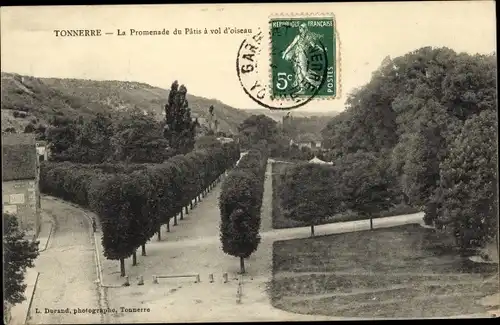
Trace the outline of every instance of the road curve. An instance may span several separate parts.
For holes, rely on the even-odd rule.
[[[42,197],[41,207],[53,218],[54,228],[49,245],[45,251],[40,254],[35,263],[35,268],[40,274],[28,318],[28,324],[101,323],[103,318],[95,309],[99,309],[99,289],[96,281],[97,277],[94,256],[94,251],[89,232],[89,224],[83,211],[73,207],[66,202],[50,197]]]

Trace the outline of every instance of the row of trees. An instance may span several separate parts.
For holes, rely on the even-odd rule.
[[[249,257],[257,248],[260,242],[260,237],[259,232],[261,220],[261,211],[268,152],[267,147],[261,143],[259,149],[251,149],[246,155],[242,157],[237,166],[228,176],[223,183],[219,201],[219,206],[221,215],[220,228],[220,237],[223,251],[227,254],[240,258],[240,265],[241,273],[245,273],[244,259]]]
[[[390,207],[392,203],[394,185],[386,167],[374,153],[359,152],[338,158],[333,165],[307,164],[301,164],[287,169],[282,176],[283,180],[279,195],[285,217],[308,224],[311,228],[311,235],[314,236],[314,226],[320,224],[324,220],[334,215],[349,210],[369,218],[371,227],[373,227],[372,220],[373,215]]]
[[[63,198],[89,208],[99,216],[103,231],[102,240],[105,255],[108,259],[120,260],[121,274],[125,275],[124,259],[133,256],[133,263],[136,263],[136,249],[142,246],[142,254],[146,255],[145,244],[156,232],[160,241],[160,227],[165,223],[169,231],[169,222],[173,217],[176,226],[178,214],[182,218],[184,213],[198,201],[221,175],[224,171],[233,166],[239,157],[239,147],[233,142],[208,149],[204,148],[192,151],[184,155],[177,155],[161,164],[121,165],[113,166],[109,164],[95,165],[72,164],[68,162],[60,163],[43,163],[41,167],[41,190],[45,193]]]
[[[497,230],[496,214],[497,152],[496,55],[479,55],[459,54],[448,48],[437,48],[425,47],[393,59],[387,57],[374,73],[370,82],[349,96],[346,111],[332,119],[323,132],[324,143],[330,150],[328,161],[359,151],[376,153],[391,170],[398,183],[399,191],[412,206],[425,211],[425,222],[451,231],[461,251],[480,246],[492,239]]]

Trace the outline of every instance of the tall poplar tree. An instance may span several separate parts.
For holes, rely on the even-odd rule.
[[[174,149],[178,153],[186,153],[190,151],[194,148],[196,128],[199,125],[197,121],[191,118],[191,114],[186,97],[187,93],[187,88],[183,85],[179,86],[178,81],[173,81],[168,98],[168,102],[165,106],[165,119],[164,136],[169,143],[170,148]]]

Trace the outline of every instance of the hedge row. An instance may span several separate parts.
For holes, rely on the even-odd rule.
[[[123,259],[135,254],[136,249],[141,245],[145,254],[145,243],[166,223],[176,216],[195,201],[229,168],[233,166],[240,155],[238,146],[232,142],[217,148],[195,150],[185,155],[177,155],[161,164],[121,165],[86,165],[67,163],[43,163],[41,167],[41,191],[87,207],[98,215],[102,226],[104,254],[108,259],[121,260],[122,275],[124,275]]]
[[[265,174],[267,162],[267,150],[258,150],[252,149],[240,161],[236,168],[231,171],[223,183],[219,203],[221,218],[220,227],[221,231],[220,236],[222,244],[222,248],[225,253],[236,257],[240,257],[240,262],[241,272],[244,273],[244,259],[250,256],[257,248],[260,241],[259,231],[261,219],[261,210],[264,187]]]

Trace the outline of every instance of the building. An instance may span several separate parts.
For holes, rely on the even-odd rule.
[[[36,141],[36,149],[38,157],[38,161],[40,162],[43,161],[47,161],[49,156],[50,156],[50,151],[48,145],[46,141]]]
[[[291,141],[291,144],[295,144],[296,145],[300,148],[305,147],[307,147],[311,149],[321,149],[322,147],[322,142],[320,138],[316,135],[308,133],[307,134],[303,134],[299,135],[295,141]]]
[[[12,213],[18,217],[20,228],[25,231],[28,236],[37,237],[40,227],[40,202],[39,179],[39,163],[36,143],[34,134],[29,133],[25,134],[2,134],[2,205],[4,213]]]
[[[217,140],[224,144],[227,143],[235,142],[234,141],[234,139],[225,137],[217,137]]]
[[[309,163],[320,164],[327,164],[331,165],[334,163],[330,162],[327,162],[320,159],[315,156],[315,157],[310,160],[309,159]]]

